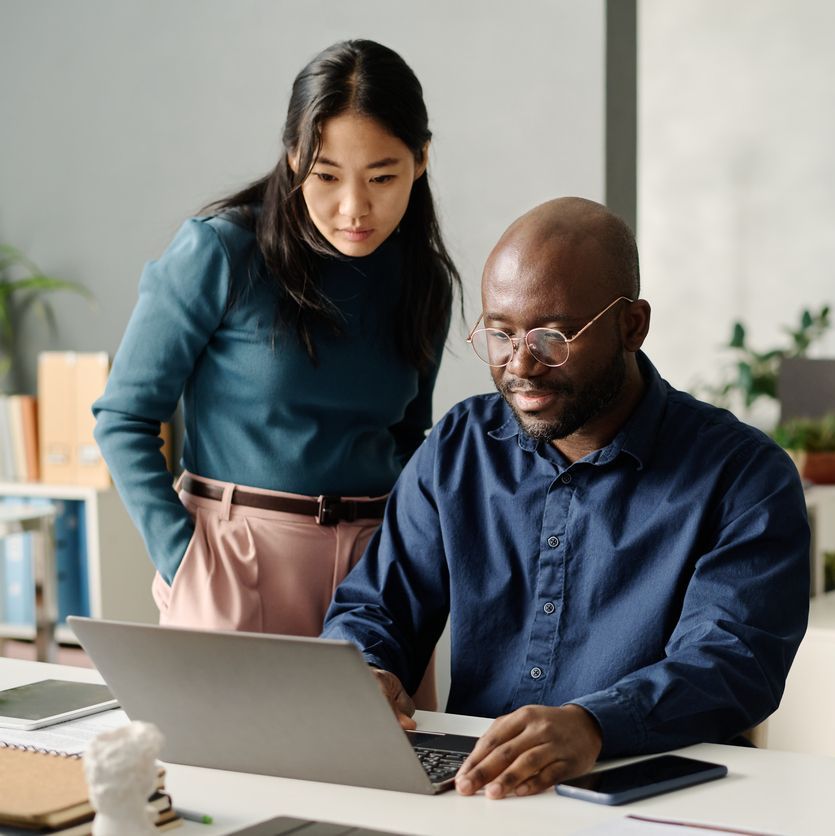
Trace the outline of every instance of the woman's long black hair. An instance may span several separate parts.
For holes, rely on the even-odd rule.
[[[283,152],[274,170],[236,194],[213,203],[206,210],[217,212],[233,209],[253,228],[269,274],[281,283],[284,302],[280,307],[277,327],[294,328],[312,361],[317,361],[311,326],[317,321],[339,331],[339,313],[321,289],[315,255],[343,257],[322,237],[310,219],[300,190],[320,151],[323,126],[328,119],[350,111],[373,119],[412,150],[416,163],[422,163],[426,144],[431,138],[421,85],[411,69],[395,51],[370,40],[350,40],[333,45],[319,54],[298,74],[293,85],[283,136]],[[405,358],[422,373],[438,361],[439,346],[449,322],[454,291],[461,288],[460,277],[442,241],[427,175],[423,174],[412,185],[408,206],[398,228],[402,244],[403,281],[397,316],[399,347]],[[289,155],[298,155],[295,174],[288,163]]]

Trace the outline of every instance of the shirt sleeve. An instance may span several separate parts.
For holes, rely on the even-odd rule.
[[[804,499],[796,469],[781,450],[770,447],[753,451],[748,446],[736,456],[732,469],[735,475],[719,502],[714,527],[706,535],[706,547],[697,559],[685,593],[681,614],[660,661],[627,675],[604,690],[572,700],[595,716],[603,733],[603,757],[666,750],[698,742],[727,742],[732,736],[759,723],[778,707],[791,663],[807,625],[809,596],[809,533]],[[640,602],[636,602],[635,629],[640,629]]]
[[[322,636],[351,641],[359,647],[369,664],[394,673],[410,694],[415,692],[445,625],[449,609],[449,578],[437,508],[434,499],[432,463],[435,437],[433,433],[408,462],[389,499],[383,523],[372,539],[363,557],[338,587],[326,617]]]
[[[127,509],[142,536],[153,563],[167,583],[171,583],[193,533],[193,523],[176,494],[161,451],[160,423],[170,419],[198,358],[224,316],[229,288],[229,260],[220,239],[210,225],[194,218],[183,225],[162,258],[147,265],[140,280],[138,300],[113,363],[105,393],[92,407],[96,420],[95,437]]]

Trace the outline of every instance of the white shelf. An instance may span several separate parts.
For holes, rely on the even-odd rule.
[[[811,592],[812,598],[824,593],[825,552],[835,552],[835,485],[813,485],[804,489],[812,534],[811,553],[811,567],[812,579]]]
[[[0,496],[34,497],[83,502],[86,532],[88,595],[91,616],[155,624],[159,616],[150,592],[154,571],[143,543],[114,488],[98,489],[86,486],[15,482],[0,482]],[[0,637],[31,639],[34,635],[34,627],[4,624],[0,621]],[[55,632],[59,642],[75,643],[73,633],[64,625]]]

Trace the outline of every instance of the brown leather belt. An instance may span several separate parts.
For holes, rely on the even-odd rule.
[[[358,519],[382,519],[386,503],[386,499],[365,500],[344,499],[338,496],[321,495],[316,499],[298,499],[261,494],[236,488],[232,492],[232,504],[310,516],[314,517],[319,525],[332,525],[342,521],[352,522]],[[217,485],[212,485],[185,475],[181,483],[181,488],[192,495],[219,501],[223,498],[224,487]]]

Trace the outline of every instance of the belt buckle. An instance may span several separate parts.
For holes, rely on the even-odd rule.
[[[318,506],[315,520],[318,525],[332,525],[338,522],[336,514],[338,505],[341,497],[329,495],[320,495],[318,498]]]

